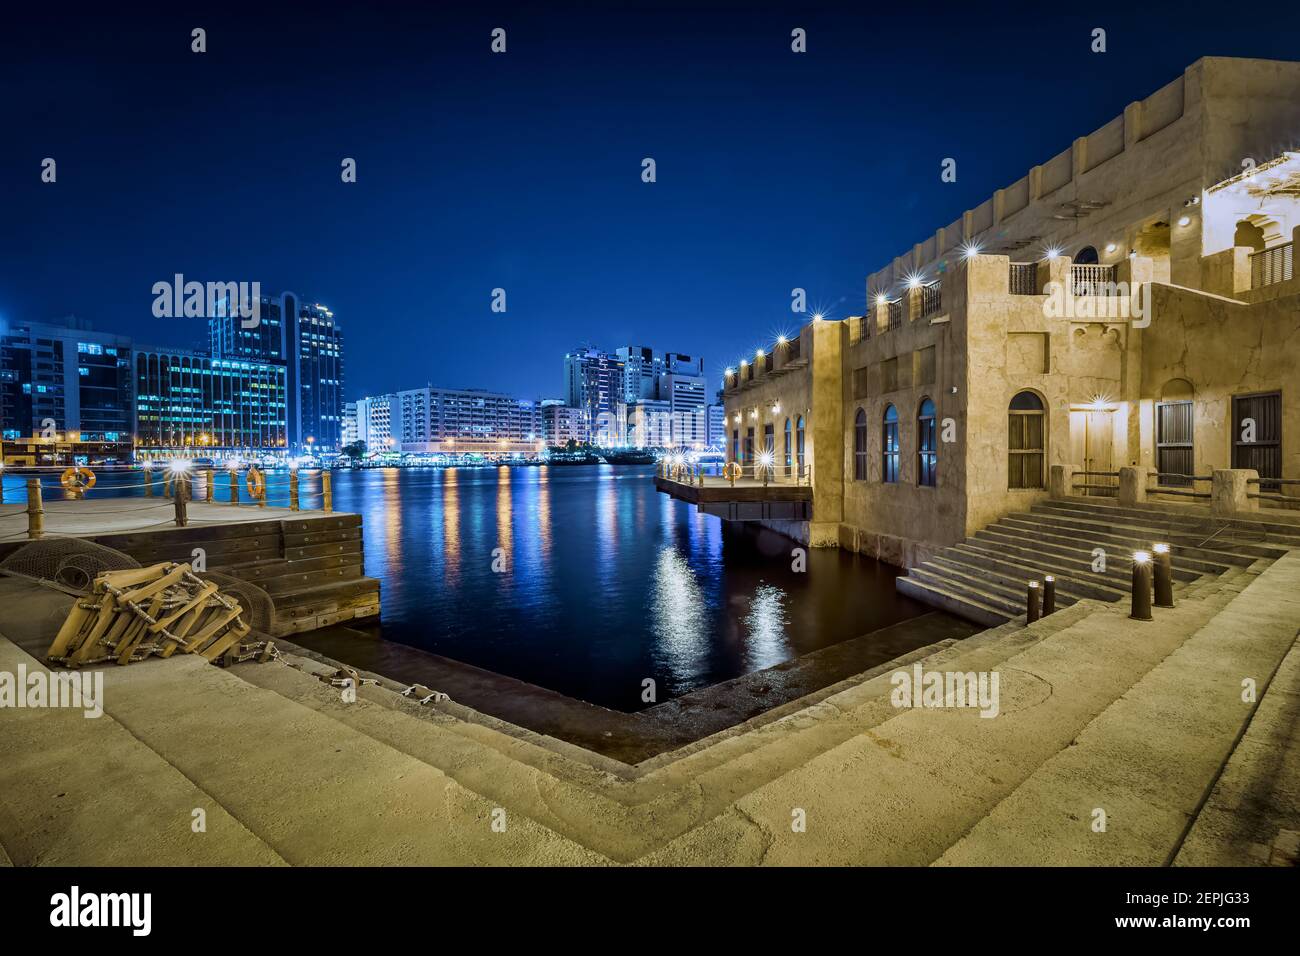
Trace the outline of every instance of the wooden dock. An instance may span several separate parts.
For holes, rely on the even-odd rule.
[[[189,505],[189,525],[180,528],[167,521],[167,513],[147,511],[139,498],[45,502],[45,538],[77,537],[126,553],[145,566],[165,561],[192,563],[197,549],[202,549],[206,570],[225,573],[249,582],[267,592],[275,608],[270,636],[302,633],[345,622],[363,623],[377,621],[380,613],[379,581],[364,574],[361,516],[353,513],[292,511],[286,508],[235,507],[197,502]],[[28,542],[26,535],[10,534],[0,538],[0,560]],[[2,513],[26,510],[24,505],[9,505]]]

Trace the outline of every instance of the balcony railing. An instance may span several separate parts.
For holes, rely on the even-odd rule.
[[[888,320],[887,329],[892,330],[900,328],[903,324],[904,304],[902,300],[888,302]]]
[[[1280,282],[1290,280],[1294,277],[1293,264],[1293,251],[1294,243],[1285,243],[1251,254],[1250,258],[1251,268],[1251,288],[1257,289]]]
[[[921,318],[927,318],[939,314],[942,309],[942,284],[940,280],[921,287],[921,309],[920,314]]]
[[[1070,270],[1071,291],[1074,296],[1097,295],[1114,295],[1116,287],[1116,267],[1112,265],[1090,264],[1072,264]]]
[[[1019,263],[1011,262],[1010,266],[1009,281],[1010,293],[1018,295],[1037,295],[1041,293],[1037,280],[1037,263]]]

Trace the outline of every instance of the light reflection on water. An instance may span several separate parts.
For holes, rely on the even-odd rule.
[[[640,710],[642,680],[655,679],[659,701],[766,667],[913,616],[924,609],[895,595],[892,569],[860,557],[821,549],[809,550],[806,574],[791,570],[791,540],[750,526],[728,525],[654,490],[653,467],[599,466],[339,471],[334,476],[335,508],[363,514],[366,573],[381,579],[384,637],[619,710]],[[493,571],[494,552],[503,559],[504,574]]]

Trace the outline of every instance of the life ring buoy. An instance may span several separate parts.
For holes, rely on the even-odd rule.
[[[723,469],[723,476],[728,480],[733,481],[740,477],[742,473],[742,467],[739,462],[733,460],[726,463]]]
[[[246,486],[251,496],[255,499],[261,498],[265,490],[265,478],[262,472],[255,467],[250,466],[247,473],[246,480]]]
[[[66,469],[61,475],[60,482],[65,489],[79,491],[89,490],[95,486],[97,479],[96,475],[87,467],[78,467],[74,466]]]

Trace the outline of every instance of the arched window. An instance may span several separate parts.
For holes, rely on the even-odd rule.
[[[918,460],[917,485],[933,487],[937,484],[937,454],[935,408],[933,401],[929,397],[922,399],[917,418],[917,454]]]
[[[797,419],[796,432],[796,454],[797,476],[801,479],[805,473],[805,422],[804,418],[801,414]]]
[[[1043,489],[1043,469],[1045,453],[1045,413],[1042,401],[1034,392],[1022,391],[1013,398],[1009,406],[1009,471],[1008,488],[1013,489]]]
[[[865,410],[859,408],[856,413],[854,425],[854,480],[867,481],[868,474],[867,441],[867,418]]]
[[[1075,264],[1095,264],[1099,263],[1099,256],[1095,247],[1088,245],[1078,250],[1075,255],[1072,261]]]
[[[882,482],[897,482],[899,477],[900,452],[898,414],[894,405],[890,404],[886,407],[883,418],[882,437]]]
[[[784,423],[784,473],[786,477],[790,476],[792,472],[793,459],[792,430],[791,420],[787,417]]]

